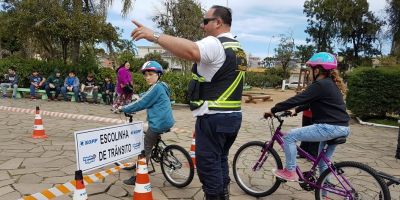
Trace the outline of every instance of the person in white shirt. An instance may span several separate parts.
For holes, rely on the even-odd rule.
[[[230,31],[232,20],[232,13],[230,9],[222,6],[212,6],[205,14],[201,27],[205,33],[206,37],[200,41],[194,42],[189,40],[155,32],[134,20],[132,22],[137,26],[132,33],[133,40],[145,39],[157,43],[165,49],[169,51],[176,56],[185,59],[196,62],[192,69],[192,74],[194,78],[189,85],[189,89],[190,107],[193,112],[193,116],[197,117],[195,130],[196,132],[196,164],[199,178],[202,184],[206,199],[214,200],[229,199],[229,184],[230,182],[228,160],[229,149],[234,142],[239,131],[242,119],[241,106],[241,98],[243,87],[243,83],[244,69],[247,64],[246,57],[238,41],[236,41]]]

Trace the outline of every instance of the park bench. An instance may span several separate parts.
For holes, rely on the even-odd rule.
[[[243,93],[242,96],[246,96],[248,98],[245,101],[245,103],[255,103],[255,104],[257,103],[256,100],[262,100],[263,102],[268,101],[273,101],[270,95],[268,95],[264,93]]]
[[[25,93],[29,93],[30,92],[30,88],[18,88],[17,91],[16,98],[20,98],[24,97]],[[47,100],[48,98],[48,97],[45,90],[36,90],[36,93],[41,94],[41,99],[43,100]],[[71,96],[71,102],[76,102],[75,97],[73,92],[67,92],[67,95],[70,96]],[[102,97],[101,93],[98,93],[98,99],[102,104]],[[87,95],[87,98],[92,98],[92,95]],[[10,91],[14,90],[12,88],[8,88],[9,92]],[[52,94],[55,94],[55,91],[51,91]],[[62,96],[61,93],[60,96]]]

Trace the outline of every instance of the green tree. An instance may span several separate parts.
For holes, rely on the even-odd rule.
[[[164,2],[164,6],[163,10],[159,10],[157,15],[153,17],[153,20],[162,31],[167,34],[188,39],[194,41],[200,40],[203,36],[203,32],[200,28],[200,24],[202,20],[203,16],[201,5],[195,0],[167,0]],[[184,72],[189,70],[192,63],[181,59],[176,58],[178,63],[183,67]]]
[[[399,64],[400,60],[400,1],[398,0],[387,0],[388,4],[386,8],[386,10],[388,17],[389,33],[392,38],[392,42],[390,54],[397,57],[397,61]]]
[[[296,46],[296,50],[297,49],[295,53],[297,58],[299,58],[300,59],[302,63],[304,63],[315,53],[315,49],[313,45],[298,45],[300,46]]]
[[[345,46],[350,43],[352,46],[355,62],[354,64],[359,65],[361,64],[360,53],[362,53],[367,56],[379,54],[379,51],[373,47],[373,43],[377,40],[378,33],[381,28],[383,24],[369,9],[369,5],[367,0],[340,0],[339,6],[337,9],[341,11],[337,14],[338,24],[338,38]]]
[[[285,75],[286,76],[283,77],[288,78],[290,73],[289,70],[289,63],[294,57],[295,53],[294,48],[295,46],[293,37],[290,35],[281,35],[280,43],[279,43],[277,48],[275,48],[276,55],[276,59],[281,63],[283,71]]]
[[[318,51],[333,51],[332,43],[335,39],[341,42],[341,45],[345,47],[352,46],[351,49],[346,48],[346,54],[353,52],[352,58],[355,60],[352,60],[353,65],[360,65],[363,59],[360,55],[368,56],[380,54],[379,50],[373,47],[378,37],[379,32],[383,23],[369,11],[369,5],[367,0],[307,0],[304,5],[304,12],[308,18],[308,26],[306,31],[310,36],[309,41],[313,41],[316,45]]]
[[[94,52],[96,43],[103,42],[115,42],[119,39],[115,29],[111,24],[107,24],[105,20],[105,16],[95,10],[87,10],[81,0],[62,0],[58,1],[50,0],[23,0],[21,1],[10,1],[6,2],[7,8],[3,12],[7,13],[8,17],[7,23],[12,29],[14,34],[23,46],[22,50],[25,57],[31,57],[35,54],[40,54],[41,57],[47,60],[52,59],[58,59],[63,58],[64,62],[71,61],[75,64],[81,60],[80,55],[80,48],[85,48],[85,61],[88,55],[94,56],[96,55],[88,52]]]
[[[306,0],[304,4],[304,8],[303,12],[306,14],[308,25],[305,32],[309,34],[310,38],[307,38],[307,42],[311,42],[315,43],[318,52],[323,51],[330,51],[333,49],[332,44],[333,41],[336,36],[336,20],[335,18],[339,9],[336,8],[337,4],[337,0]]]

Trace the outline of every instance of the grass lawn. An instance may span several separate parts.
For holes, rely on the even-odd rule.
[[[367,119],[363,121],[374,123],[387,125],[394,126],[399,126],[398,119],[392,118],[380,119],[374,118],[370,118],[372,119]]]

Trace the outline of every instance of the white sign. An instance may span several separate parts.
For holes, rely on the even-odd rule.
[[[112,164],[118,161],[133,157],[139,155],[144,148],[143,131],[143,122],[135,122],[128,124],[118,125],[88,130],[75,132],[76,160],[77,158],[77,169],[85,172],[102,167],[106,165]]]

